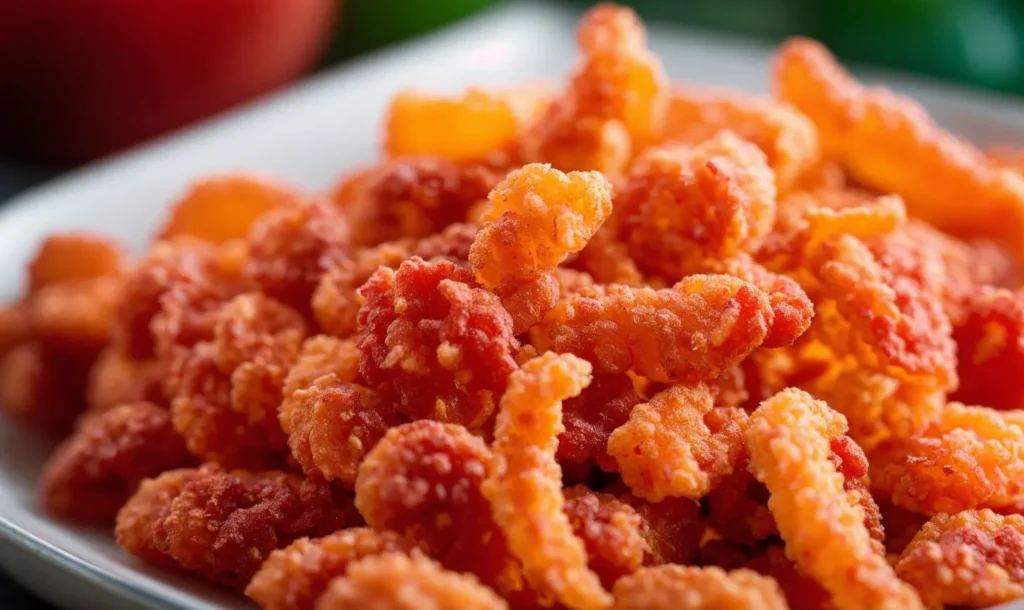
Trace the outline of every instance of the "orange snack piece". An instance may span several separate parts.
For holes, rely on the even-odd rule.
[[[561,486],[561,470],[555,458],[558,443],[557,437],[563,430],[561,410],[563,400],[579,395],[591,381],[591,367],[587,362],[569,354],[558,355],[549,352],[533,358],[510,376],[509,387],[501,402],[495,429],[493,448],[495,458],[493,472],[484,483],[483,492],[490,502],[495,521],[508,538],[509,548],[522,563],[526,579],[539,591],[574,609],[604,608],[610,605],[611,597],[603,588],[597,575],[587,565],[587,553],[583,542],[575,536],[568,516],[564,514],[565,499]]]
[[[129,552],[147,560],[157,551],[173,559],[181,568],[234,588],[243,589],[271,552],[303,536],[319,536],[335,531],[344,525],[344,498],[335,498],[330,488],[321,480],[273,471],[254,473],[243,471],[229,472],[209,464],[193,471],[172,471],[144,484],[122,509],[118,517],[118,542]]]
[[[903,552],[896,566],[896,574],[917,588],[929,608],[951,606],[981,608],[1024,598],[1024,515],[999,515],[987,510],[937,515],[925,524]]]
[[[826,155],[839,161],[850,174],[861,183],[883,192],[895,192],[905,199],[910,214],[954,235],[990,237],[998,240],[1020,257],[1024,222],[1024,178],[1015,172],[1002,169],[990,162],[981,150],[939,128],[917,102],[882,89],[864,88],[842,69],[822,45],[806,39],[792,39],[777,53],[773,71],[773,88],[776,96],[800,109],[817,125]]]
[[[351,564],[344,578],[335,579],[315,606],[315,610],[341,610],[352,608],[371,610],[417,610],[424,608],[439,610],[508,610],[508,603],[470,575],[448,571],[424,556],[389,553],[362,559]]]
[[[643,568],[635,574],[621,579],[614,588],[614,610],[787,610],[788,606],[775,580],[745,569],[728,572],[716,567],[666,565]]]
[[[542,87],[507,90],[470,87],[457,97],[439,96],[413,90],[400,91],[391,100],[385,127],[385,152],[392,157],[430,155],[457,162],[473,161],[512,146],[522,128],[536,118],[549,103],[549,94]]]
[[[0,407],[6,414],[31,425],[49,434],[66,435],[72,424],[84,408],[84,393],[88,373],[89,361],[83,362],[81,358],[52,352],[36,341],[28,341],[18,345],[0,359]]]
[[[843,476],[829,459],[832,440],[846,433],[846,421],[842,416],[804,392],[791,388],[762,403],[751,416],[744,437],[751,460],[750,469],[770,492],[769,505],[786,546],[786,553],[803,572],[819,582],[830,594],[836,609],[884,608],[901,609],[924,607],[916,592],[897,578],[883,556],[879,553],[864,522],[863,509],[845,492]]]
[[[149,403],[136,403],[117,406],[90,418],[55,450],[45,465],[39,488],[39,496],[44,509],[52,515],[81,522],[104,525],[113,524],[118,511],[138,487],[142,480],[174,468],[190,466],[194,460],[187,451],[183,440],[174,429],[168,411]]]
[[[480,429],[488,422],[515,366],[514,355],[519,345],[512,333],[511,319],[496,297],[483,289],[474,287],[471,272],[446,261],[427,262],[416,256],[402,263],[396,271],[380,268],[360,291],[365,299],[359,313],[361,362],[360,370],[368,386],[387,400],[393,400],[400,412],[413,419],[430,418],[464,425],[472,429]]]
[[[653,381],[666,382],[715,377],[744,358],[770,334],[773,316],[768,297],[753,285],[733,277],[722,275],[694,275],[683,279],[671,288],[658,290],[613,285],[582,291],[561,301],[534,331],[534,342],[558,352],[571,352],[591,362],[598,371],[613,373],[631,370]]]
[[[714,397],[707,384],[673,386],[634,408],[627,422],[610,435],[607,452],[617,461],[623,480],[636,495],[656,503],[667,497],[686,497],[697,500],[703,497],[724,477],[733,472],[743,457],[742,433],[747,421],[746,413],[740,409],[730,408],[714,409]]]
[[[625,214],[621,231],[631,255],[643,271],[674,282],[699,269],[705,259],[720,259],[755,250],[774,224],[776,191],[774,176],[763,153],[755,146],[726,131],[691,147],[652,150],[644,155],[635,165],[623,190],[616,201]]]
[[[90,411],[104,411],[122,404],[138,402],[149,402],[165,407],[166,403],[162,385],[166,371],[159,361],[153,360],[139,361],[128,357],[118,348],[109,344],[100,354],[90,369],[86,391],[86,401]]]
[[[98,277],[119,276],[124,272],[125,258],[122,246],[104,237],[85,233],[54,233],[44,240],[28,267],[28,289],[30,293],[46,286],[72,281],[93,279]]]
[[[764,97],[743,95],[720,91],[676,87],[670,95],[662,138],[671,144],[698,144],[709,139],[722,130],[728,130],[759,147],[766,155],[768,163],[775,175],[776,185],[781,193],[789,191],[797,180],[812,170],[821,157],[817,129],[807,117],[788,103]]]
[[[318,539],[301,538],[285,548],[272,552],[247,586],[245,594],[264,610],[313,610],[316,601],[327,589],[333,579],[345,576],[348,566],[364,558],[389,553],[412,552],[413,546],[398,535],[387,531],[377,531],[366,528],[353,528],[341,530]]]
[[[254,222],[268,210],[287,205],[298,205],[298,195],[291,187],[262,177],[248,174],[220,174],[200,179],[191,184],[187,192],[174,203],[157,239],[167,239],[181,235],[189,236],[216,243],[245,238]]]

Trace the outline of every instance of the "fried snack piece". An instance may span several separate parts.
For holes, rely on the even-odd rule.
[[[310,302],[321,276],[348,256],[351,244],[349,225],[342,211],[327,199],[315,199],[301,204],[275,208],[262,215],[252,224],[247,240],[249,250],[244,269],[245,274],[267,295],[310,317],[312,315]]]
[[[28,292],[31,293],[46,286],[72,281],[94,279],[100,277],[115,277],[124,274],[126,262],[123,247],[105,237],[84,233],[53,233],[43,241],[28,267]]]
[[[590,385],[578,396],[565,400],[562,407],[564,431],[559,435],[557,457],[560,463],[582,464],[594,462],[603,470],[610,472],[618,470],[616,462],[607,452],[608,438],[613,431],[626,423],[633,408],[644,400],[635,390],[632,379],[626,374],[597,374]]]
[[[145,483],[120,511],[118,518],[118,542],[126,551],[149,561],[160,553],[172,559],[182,568],[210,580],[238,589],[244,588],[270,552],[302,537],[326,535],[344,526],[345,498],[334,496],[328,485],[319,479],[272,471],[257,473],[242,471],[228,472],[210,463],[195,470],[171,471]]]
[[[556,267],[570,254],[582,249],[612,211],[611,184],[597,172],[570,172],[566,174],[548,165],[530,164],[510,173],[489,195],[490,205],[482,220],[487,223],[477,236],[470,252],[470,260],[478,282],[490,289],[499,289],[507,283],[528,279]]]
[[[0,407],[5,413],[46,433],[61,437],[69,432],[72,424],[85,407],[83,398],[90,362],[83,362],[80,357],[54,353],[37,341],[27,341],[16,346],[0,359]]]
[[[110,344],[100,353],[90,370],[85,394],[88,410],[95,412],[105,411],[122,404],[141,402],[148,402],[162,406],[167,406],[162,386],[166,371],[161,362],[154,359],[140,361],[130,358],[116,346]]]
[[[691,147],[664,148],[651,150],[637,161],[616,201],[623,214],[621,234],[630,254],[643,272],[659,276],[673,282],[702,268],[704,259],[721,259],[756,250],[774,223],[776,191],[774,176],[763,153],[757,147],[727,131]]]
[[[26,320],[26,312],[21,305],[16,304],[0,307],[0,359],[14,348],[29,338]]]
[[[926,605],[931,608],[950,606],[981,608],[995,605],[1024,597],[1024,515],[998,515],[989,510],[981,510],[937,515],[925,524],[904,551],[895,567],[897,575],[918,589]]]
[[[405,90],[392,97],[386,121],[384,149],[388,156],[393,157],[429,155],[456,162],[468,162],[482,158],[493,152],[511,148],[521,130],[539,116],[550,102],[550,93],[541,87],[527,87],[512,89],[492,89],[470,87],[456,97],[433,95],[415,90]]]
[[[897,579],[891,568],[879,552],[864,522],[864,514],[857,501],[844,490],[843,476],[829,458],[832,441],[846,432],[845,418],[801,390],[789,389],[762,403],[751,416],[744,437],[751,458],[750,469],[770,492],[769,504],[786,547],[786,554],[796,562],[801,571],[818,581],[830,594],[836,609],[883,608],[924,608],[915,591]]]
[[[968,300],[966,318],[953,329],[953,338],[956,342],[958,370],[961,383],[950,398],[970,404],[976,404],[1002,410],[1024,409],[1024,380],[1008,372],[1022,370],[1024,363],[1024,297],[1019,293],[991,287],[983,287]]]
[[[159,240],[185,235],[216,243],[245,238],[254,222],[267,211],[282,206],[298,205],[299,196],[290,186],[258,176],[249,174],[219,174],[199,179],[190,185],[188,191],[173,204],[161,230],[156,234]]]
[[[504,164],[485,161],[459,164],[434,157],[409,157],[387,161],[373,171],[367,179],[364,192],[357,201],[344,209],[353,229],[352,234],[355,243],[365,246],[372,246],[386,241],[412,237],[422,237],[438,233],[449,225],[468,222],[472,207],[486,199],[490,190],[503,179],[508,169]]]
[[[982,151],[942,130],[916,102],[882,89],[864,88],[842,69],[822,45],[806,39],[792,39],[780,49],[775,59],[772,78],[775,95],[804,112],[817,126],[826,155],[837,160],[859,182],[881,192],[895,192],[905,199],[910,214],[954,235],[995,238],[1020,257],[1024,222],[1024,178],[1011,170],[1004,170],[988,161]]]
[[[114,277],[100,277],[86,280],[71,280],[42,287],[31,294],[24,304],[29,334],[52,351],[69,355],[77,355],[83,358],[87,367],[110,339],[114,316],[121,298],[121,279]]]
[[[171,374],[176,391],[171,408],[175,427],[185,438],[190,451],[205,460],[231,467],[267,468],[281,465],[287,452],[286,438],[278,420],[278,409],[282,401],[282,389],[288,372],[297,359],[305,333],[305,323],[297,312],[259,293],[242,294],[221,307],[215,315],[214,336],[211,341],[197,343],[181,358],[175,361]]]
[[[831,602],[829,594],[821,585],[801,572],[794,562],[787,557],[783,545],[777,544],[768,547],[744,563],[741,567],[774,579],[783,593],[790,608],[801,610],[833,610],[834,606]]]
[[[642,23],[631,9],[610,4],[603,4],[589,10],[582,19],[577,34],[577,42],[582,54],[582,59],[571,78],[567,91],[553,102],[544,116],[521,139],[521,154],[526,160],[551,163],[560,170],[596,170],[612,175],[622,173],[633,151],[641,150],[656,138],[663,126],[668,99],[669,85],[660,61],[645,48],[646,38]]]
[[[724,477],[708,495],[707,500],[709,521],[716,532],[725,540],[750,547],[772,536],[778,536],[778,531],[774,517],[768,507],[769,492],[766,487],[762,484],[744,467]]]
[[[574,267],[586,272],[598,283],[615,284],[638,287],[644,285],[644,279],[636,264],[629,254],[627,245],[617,238],[617,229],[608,222],[598,230],[584,248],[570,264]]]
[[[403,422],[392,405],[382,400],[376,393],[361,385],[345,381],[335,373],[327,373],[295,392],[283,403],[280,413],[280,421],[287,434],[292,456],[307,475],[319,475],[330,481],[336,481],[349,488],[354,485],[360,463],[390,428]]]
[[[192,238],[181,237],[174,240],[158,242],[128,272],[121,287],[121,296],[112,331],[112,343],[127,355],[138,360],[152,358],[157,352],[157,343],[161,344],[164,357],[176,346],[189,347],[197,341],[209,339],[212,335],[212,312],[225,302],[244,290],[244,283],[235,273],[222,267],[221,253],[215,245]]]
[[[576,536],[583,541],[588,555],[588,567],[596,573],[605,587],[610,588],[619,578],[633,573],[640,568],[648,549],[647,542],[642,533],[642,518],[633,507],[610,494],[594,492],[584,485],[564,489],[565,502],[564,509]]]
[[[508,610],[508,603],[472,576],[445,570],[438,564],[420,554],[389,553],[369,557],[353,562],[349,567],[344,578],[335,579],[316,604],[315,610],[342,610],[353,608],[372,610],[418,610],[424,608],[439,610]]]
[[[627,423],[614,431],[608,439],[608,452],[616,461],[623,479],[635,495],[656,503],[667,497],[686,497],[697,500],[703,497],[724,477],[732,473],[743,458],[742,434],[747,420],[746,412],[741,409],[729,408],[714,409],[714,394],[705,383],[670,387],[634,408]]]
[[[264,610],[313,610],[316,601],[326,590],[333,579],[345,576],[348,566],[364,558],[389,553],[409,553],[414,549],[413,545],[393,532],[372,530],[368,528],[353,528],[342,530],[317,539],[301,538],[285,548],[273,551],[246,587],[245,594]]]
[[[659,290],[612,285],[586,290],[562,300],[531,333],[535,345],[559,352],[570,352],[589,360],[599,372],[624,373],[630,370],[655,382],[672,382],[714,378],[742,360],[769,335],[774,318],[768,296],[753,285],[733,277],[722,275],[695,275],[685,278],[670,288]]]
[[[186,485],[206,475],[210,471],[200,468],[186,468],[166,471],[155,477],[143,480],[138,488],[118,512],[114,531],[117,544],[126,552],[151,564],[168,568],[178,567],[177,561],[165,553],[157,544],[152,525],[167,515],[171,508],[172,502],[182,491]]]
[[[402,263],[398,270],[380,268],[360,290],[365,300],[359,312],[361,362],[360,370],[368,386],[396,404],[399,411],[412,419],[430,418],[480,429],[491,419],[496,402],[504,392],[508,376],[515,368],[514,354],[520,345],[512,334],[512,321],[496,297],[483,289],[474,287],[471,272],[446,261],[427,262],[415,257]]]
[[[558,355],[549,352],[531,359],[510,376],[508,390],[502,399],[494,434],[494,468],[481,490],[490,502],[495,521],[508,538],[509,549],[522,563],[526,578],[538,591],[573,609],[605,608],[612,602],[595,572],[587,567],[587,554],[584,542],[574,535],[570,519],[563,511],[565,504],[561,481],[561,470],[555,458],[558,443],[557,437],[563,430],[561,409],[563,400],[577,396],[591,382],[591,367],[587,362],[569,354]]]
[[[431,556],[439,560],[449,570],[473,573],[485,583],[511,599],[535,599],[536,595],[523,589],[521,566],[509,552],[505,536],[495,523],[489,503],[481,491],[481,485],[492,473],[494,467],[491,452],[486,443],[460,425],[421,420],[392,428],[362,462],[356,482],[356,506],[371,527],[399,532],[414,540]]]
[[[775,176],[775,184],[780,192],[788,192],[797,180],[812,170],[820,160],[820,150],[817,131],[813,123],[803,114],[790,104],[765,97],[734,94],[728,92],[675,87],[670,96],[662,138],[666,143],[696,145],[715,136],[719,131],[728,130],[756,145],[763,151]]]
[[[643,565],[679,564],[684,565],[693,563],[698,553],[706,528],[699,503],[686,498],[667,498],[659,502],[649,502],[630,493],[620,496],[621,500],[633,506],[640,518],[640,532],[646,544]]]
[[[379,267],[397,268],[403,261],[416,255],[428,261],[446,260],[464,267],[468,264],[469,250],[477,232],[477,226],[464,223],[457,223],[448,226],[439,233],[421,238],[405,238],[359,249],[353,252],[352,256],[324,274],[313,296],[312,304],[315,317],[324,333],[340,337],[348,337],[356,331],[358,310],[363,301],[357,291],[373,274]]]
[[[175,468],[190,466],[194,460],[187,450],[183,440],[173,429],[169,412],[153,404],[142,402],[117,406],[89,419],[54,451],[44,467],[39,486],[39,498],[46,511],[55,516],[85,523],[104,525],[113,524],[118,511],[138,487],[142,480]]]
[[[1014,505],[1024,490],[1024,463],[1018,458],[1024,450],[1024,422],[1014,418],[1013,412],[950,403],[938,412],[938,416],[905,443],[889,464],[879,459],[874,465],[873,482],[881,489],[891,492],[893,501],[899,506],[929,515],[979,508],[997,509]]]
[[[618,581],[613,590],[614,599],[613,610],[787,610],[788,606],[777,584],[773,579],[745,569],[728,572],[716,567],[667,565],[643,568],[637,572]]]
[[[295,392],[308,387],[319,378],[328,374],[335,374],[340,382],[355,382],[359,374],[359,348],[355,341],[350,339],[341,339],[321,334],[310,337],[304,341],[296,361],[289,370],[282,389],[284,399],[280,411],[280,420],[283,428],[287,433],[289,429],[288,422],[289,400]]]

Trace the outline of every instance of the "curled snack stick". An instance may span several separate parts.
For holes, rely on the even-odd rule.
[[[843,476],[829,459],[832,440],[846,432],[846,420],[822,402],[799,390],[789,389],[762,403],[751,416],[745,435],[746,445],[751,457],[750,469],[767,487],[771,495],[768,502],[786,546],[786,552],[804,573],[815,579],[831,594],[834,605],[840,610],[868,608],[893,609],[924,608],[913,588],[898,580],[883,556],[879,553],[864,522],[864,512],[845,490]]]
[[[820,158],[818,134],[814,124],[803,114],[788,103],[764,97],[676,87],[670,96],[662,138],[671,143],[695,144],[708,139],[721,130],[727,129],[758,146],[764,153],[775,175],[776,184],[780,192],[788,192],[798,178],[810,171]]]
[[[264,610],[313,610],[316,601],[326,590],[333,579],[344,576],[349,565],[364,558],[389,553],[412,552],[413,545],[393,532],[372,530],[368,528],[352,528],[341,530],[323,537],[314,539],[303,538],[282,549],[273,551],[246,587],[245,594]]]
[[[436,610],[508,610],[508,603],[471,575],[448,571],[421,554],[388,553],[369,557],[353,562],[348,568],[344,577],[335,579],[316,603],[315,610],[344,610],[355,608],[370,610],[419,610],[425,608]]]
[[[789,610],[778,584],[773,578],[760,575],[750,570],[740,569],[728,572],[716,567],[704,567],[672,565],[642,568],[634,574],[620,579],[613,589],[614,601],[612,610]]]
[[[715,396],[706,384],[672,386],[633,408],[628,421],[612,433],[608,441],[608,453],[617,461],[622,478],[635,495],[656,503],[667,497],[702,498],[724,477],[732,473],[743,457],[742,436],[747,417],[743,410],[732,408],[713,409]]]
[[[637,161],[616,201],[624,215],[620,232],[633,258],[644,271],[674,282],[698,270],[705,259],[721,259],[756,250],[771,229],[775,218],[776,190],[774,177],[763,153],[757,147],[726,130],[696,145],[650,151]]]
[[[187,192],[173,204],[163,227],[157,235],[157,239],[166,239],[181,235],[185,235],[217,243],[246,238],[252,224],[264,213],[279,206],[298,204],[298,195],[291,187],[255,175],[237,174],[219,174],[200,179],[191,184]]]
[[[578,395],[590,382],[591,368],[589,363],[570,354],[557,355],[549,352],[532,359],[511,375],[508,389],[502,399],[495,428],[493,448],[495,459],[494,469],[481,490],[490,502],[495,521],[507,536],[510,550],[522,563],[527,580],[539,591],[574,609],[607,608],[612,598],[603,588],[597,575],[587,567],[587,555],[583,542],[574,535],[569,519],[563,512],[565,498],[562,491],[561,470],[555,458],[558,434],[564,430],[561,413],[562,401]]]
[[[487,223],[477,236],[470,251],[470,258],[477,280],[488,289],[499,289],[506,282],[527,279],[554,268],[570,254],[581,250],[612,211],[611,186],[598,172],[570,172],[566,174],[547,165],[529,164],[511,173],[490,194],[491,207],[482,219]]]
[[[773,81],[774,94],[803,111],[817,125],[825,154],[836,159],[860,182],[878,191],[899,193],[905,200],[910,214],[954,235],[992,237],[1021,256],[1024,232],[1024,177],[1011,170],[1001,169],[989,161],[979,149],[941,129],[916,102],[884,90],[863,87],[841,68],[822,45],[806,39],[794,39],[783,45],[775,59]]]
[[[999,515],[989,510],[980,510],[938,515],[927,522],[902,553],[896,567],[897,575],[917,588],[928,608],[941,608],[948,606],[983,608],[1024,597],[1024,515]]]
[[[1008,410],[1024,408],[1024,379],[1008,372],[1020,370],[1024,367],[1024,295],[1003,289],[984,287],[968,299],[965,319],[953,329],[953,337],[957,345],[958,374],[962,382],[950,398],[967,403]]]
[[[550,101],[550,93],[541,87],[528,87],[513,89],[490,89],[470,87],[457,97],[437,96],[414,90],[405,90],[392,97],[386,121],[384,149],[390,157],[430,155],[457,162],[473,161],[511,146],[522,129],[541,114]]]
[[[536,345],[559,352],[571,352],[589,360],[599,372],[622,373],[630,370],[655,382],[675,382],[698,378],[713,378],[740,361],[768,337],[774,320],[768,296],[753,285],[734,277],[723,275],[694,275],[685,278],[672,287],[659,290],[611,285],[586,289],[561,301],[531,333]]]
[[[1024,491],[1024,461],[1020,457],[1024,452],[1024,420],[1014,412],[949,403],[922,429],[902,445],[899,454],[874,464],[877,473],[872,480],[879,488],[891,492],[893,501],[900,506],[929,515],[978,508],[998,509],[1013,506]]]
[[[28,267],[28,292],[33,292],[45,286],[69,281],[92,279],[99,277],[115,277],[123,274],[126,266],[125,253],[120,245],[102,236],[80,233],[57,233],[45,238]]]
[[[166,410],[149,403],[136,403],[116,406],[88,420],[56,449],[45,465],[38,493],[44,508],[52,515],[82,522],[108,525],[114,522],[117,512],[144,479],[174,468],[189,466],[195,461],[186,449],[184,441],[172,427],[170,415]]]

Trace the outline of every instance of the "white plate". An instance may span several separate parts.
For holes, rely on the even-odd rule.
[[[440,33],[329,72],[283,94],[45,185],[5,205],[0,214],[0,298],[11,299],[20,291],[24,265],[42,237],[55,229],[93,229],[117,236],[134,248],[142,247],[170,199],[194,176],[222,170],[247,169],[280,176],[308,189],[324,189],[345,169],[375,158],[381,114],[392,92],[409,85],[445,91],[476,83],[502,84],[562,76],[571,61],[574,14],[538,3],[510,3]],[[0,564],[15,577],[42,596],[68,608],[185,608],[248,607],[245,601],[192,580],[153,570],[120,553],[107,532],[78,529],[46,518],[34,507],[34,482],[49,447],[30,432],[0,418]],[[674,27],[652,27],[652,47],[660,54],[674,78],[763,90],[770,48]],[[1016,102],[904,79],[881,79],[919,98],[953,129],[977,139],[1024,142],[1024,109]]]

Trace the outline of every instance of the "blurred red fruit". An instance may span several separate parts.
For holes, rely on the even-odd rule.
[[[9,0],[0,0],[0,147],[21,159],[62,163],[82,162],[112,152],[244,101],[288,82],[312,67],[331,36],[338,0]]]

